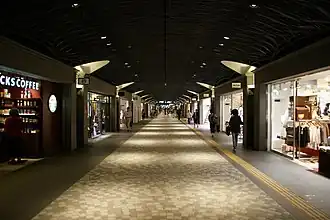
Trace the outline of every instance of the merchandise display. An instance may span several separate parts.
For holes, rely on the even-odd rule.
[[[317,170],[320,151],[321,148],[326,150],[330,143],[330,121],[329,117],[330,97],[330,85],[328,77],[330,72],[328,71],[305,76],[298,79],[288,81],[282,83],[272,84],[268,86],[269,102],[268,111],[269,117],[269,128],[268,137],[270,145],[270,149],[285,155],[293,159],[298,159],[300,163],[313,170]]]
[[[36,81],[32,79],[24,78],[20,76],[13,74],[2,72],[0,76],[14,79],[19,83],[18,85],[14,84],[0,84],[0,135],[4,137],[4,127],[6,119],[9,117],[10,110],[14,108],[18,110],[20,118],[22,119],[23,125],[23,135],[22,137],[23,141],[23,145],[20,153],[25,157],[33,157],[40,156],[42,153],[40,147],[41,143],[42,123],[42,102],[41,98],[40,87],[41,83]],[[0,161],[4,161],[8,160],[8,151],[6,150],[8,146],[3,146],[0,157]]]
[[[26,134],[32,134],[40,132],[41,124],[40,126],[41,107],[41,103],[40,94],[34,92],[34,96],[32,98],[31,92],[28,90],[15,88],[9,88],[7,89],[1,89],[0,96],[0,132],[4,132],[4,128],[5,118],[9,117],[9,113],[12,108],[17,108],[22,119],[24,124],[24,128],[23,132]]]
[[[89,124],[88,128],[89,132],[89,138],[95,138],[105,133],[107,129],[105,128],[109,126],[110,126],[108,120],[106,120],[110,118],[110,110],[109,97],[107,96],[102,95],[89,92],[88,95],[88,118]]]

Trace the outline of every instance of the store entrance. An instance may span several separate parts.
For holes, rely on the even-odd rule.
[[[107,96],[89,92],[88,95],[88,115],[89,127],[88,125],[89,131],[89,138],[95,138],[110,131],[110,108],[109,97]]]
[[[129,101],[127,99],[121,98],[120,101],[120,119],[119,117],[120,123],[120,128],[121,130],[125,130],[127,129],[125,123],[125,117],[124,119],[125,111],[126,113],[128,107],[130,107],[129,105]]]
[[[226,130],[226,127],[228,124],[230,120],[231,116],[231,112],[233,109],[237,109],[241,118],[242,122],[243,120],[243,93],[244,92],[241,91],[237,92],[221,96],[220,99],[220,127],[223,132],[227,131]],[[239,136],[239,143],[243,143],[243,126],[242,124],[241,132]]]
[[[268,145],[272,151],[279,153],[288,157],[314,171],[321,171],[321,157],[319,157],[321,152],[330,150],[330,99],[330,70],[321,72],[273,84],[268,85],[268,119],[269,123],[268,128]],[[330,171],[330,167],[327,169]]]
[[[201,104],[202,105],[201,110],[202,111],[201,114],[202,117],[201,124],[209,124],[209,122],[208,117],[210,113],[211,102],[211,98],[205,98],[207,99],[202,99]]]

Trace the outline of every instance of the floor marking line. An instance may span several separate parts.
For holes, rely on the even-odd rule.
[[[240,165],[255,176],[261,180],[281,195],[287,199],[297,207],[301,209],[307,213],[310,216],[317,219],[321,218],[322,219],[329,219],[329,218],[326,214],[314,207],[298,196],[284,187],[280,185],[273,180],[269,177],[251,165],[237,156],[228,151],[223,149],[219,149],[235,162]],[[209,143],[210,143],[215,146],[214,147],[218,148],[219,145],[217,143],[216,145],[210,141]]]
[[[218,143],[213,140],[206,139],[204,135],[199,131],[194,128],[192,128],[186,124],[187,127],[189,128],[208,144],[217,151],[221,151],[223,153],[236,163],[270,187],[272,189],[277,192],[291,203],[292,205],[306,213],[309,216],[316,220],[328,220],[330,219],[328,215],[322,211],[310,204],[302,198],[291,191],[287,188],[279,184],[274,180],[241,158],[237,156],[231,152],[227,150],[222,148]]]

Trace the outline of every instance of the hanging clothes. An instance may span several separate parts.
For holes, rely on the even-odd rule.
[[[313,143],[320,144],[322,142],[321,139],[321,132],[319,127],[315,126],[311,126],[310,128],[309,126],[309,130],[310,142]]]

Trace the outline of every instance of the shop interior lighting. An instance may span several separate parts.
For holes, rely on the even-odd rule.
[[[126,61],[125,63],[126,67],[128,64]]]
[[[111,43],[107,43],[107,46],[111,46],[113,44]]]
[[[79,4],[77,3],[75,3],[73,4],[72,5],[73,8],[78,8],[79,6]]]
[[[202,65],[206,66],[206,63],[204,62],[203,61]]]
[[[252,9],[258,8],[258,5],[254,4],[250,4],[250,8],[254,8]]]
[[[103,40],[107,38],[106,36],[102,36],[101,39]]]
[[[223,47],[225,45],[222,43],[220,43],[219,46]]]
[[[226,36],[225,38],[224,36],[224,39],[229,40],[230,38]]]
[[[201,64],[200,68],[204,68],[203,64],[202,66]]]

